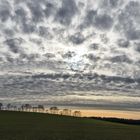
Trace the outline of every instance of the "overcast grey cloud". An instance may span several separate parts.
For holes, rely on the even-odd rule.
[[[111,57],[111,61],[114,63],[122,63],[120,62],[124,63],[122,62],[127,63],[132,63],[132,62],[129,57],[128,57],[125,55],[120,55],[116,56],[115,55],[112,59]]]
[[[85,37],[80,33],[77,33],[69,37],[69,42],[70,40],[73,44],[77,45],[81,44],[85,41]]]
[[[22,52],[22,48],[20,47],[23,41],[21,38],[12,38],[14,39],[9,39],[4,42],[9,48],[9,50],[13,52],[14,53],[18,53]]]
[[[113,19],[108,15],[104,14],[102,15],[98,15],[95,17],[95,21],[93,21],[93,23],[95,26],[96,27],[102,30],[103,29],[107,30],[111,28],[113,24]]]
[[[0,18],[2,22],[6,22],[5,21],[9,19],[7,18],[9,18],[11,14],[10,13],[11,7],[9,2],[7,1],[2,0],[0,4],[1,9],[0,10]]]
[[[68,25],[71,23],[72,19],[76,13],[77,12],[77,8],[76,4],[74,0],[62,0],[62,8],[61,6],[56,15],[56,21],[60,22],[61,24]]]

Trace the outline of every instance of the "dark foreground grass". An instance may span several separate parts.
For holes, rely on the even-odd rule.
[[[60,116],[44,114],[31,113],[17,112],[7,112],[1,111],[0,114],[0,140],[140,140],[140,126],[130,125],[115,123],[91,119],[81,118],[77,118]]]

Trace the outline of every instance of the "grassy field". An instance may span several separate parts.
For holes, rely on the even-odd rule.
[[[5,112],[1,111],[0,114],[0,140],[140,140],[140,126],[130,125],[121,124],[117,123],[113,123],[104,121],[81,118],[68,117],[53,115],[44,114],[17,112]]]

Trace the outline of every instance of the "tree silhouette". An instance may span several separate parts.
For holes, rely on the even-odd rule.
[[[10,110],[12,106],[10,103],[8,104],[7,105],[7,110]]]
[[[17,106],[15,106],[17,105],[13,106],[14,111],[17,111]]]
[[[24,105],[21,105],[21,111],[24,111],[24,107],[25,109]]]
[[[62,115],[71,116],[71,110],[67,109],[63,109],[62,114]]]
[[[53,114],[58,114],[59,109],[56,107],[51,107],[50,109],[50,113]]]
[[[49,113],[49,110],[45,110],[45,113]]]
[[[25,104],[21,106],[22,111],[31,111],[32,107],[30,104]]]
[[[3,105],[4,104],[0,103],[0,110],[2,110]]]
[[[79,111],[74,111],[73,114],[74,117],[81,117],[81,112]]]
[[[44,112],[45,109],[43,105],[38,105],[38,111],[40,112]]]
[[[38,112],[38,107],[34,107],[32,108],[33,112]]]

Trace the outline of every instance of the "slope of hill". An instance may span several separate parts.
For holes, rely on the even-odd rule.
[[[113,123],[104,121],[85,118],[78,118],[62,116],[53,115],[45,114],[30,113],[18,112],[9,112],[1,111],[0,114],[0,140],[125,140],[123,139],[132,140],[140,140],[140,126],[130,125],[121,124],[117,123]]]

